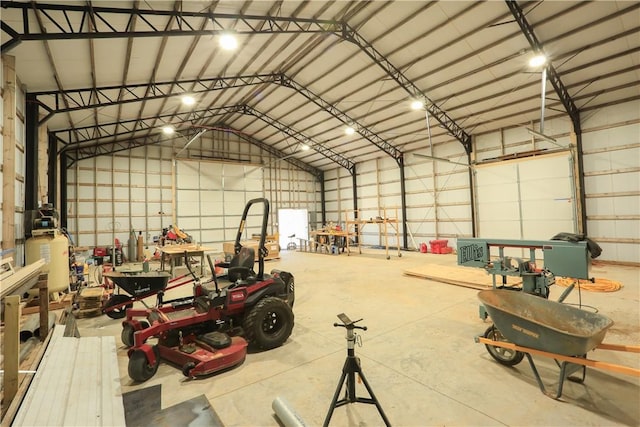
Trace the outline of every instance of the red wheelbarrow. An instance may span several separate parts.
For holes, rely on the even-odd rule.
[[[183,275],[170,280],[171,275],[167,272],[161,271],[155,271],[140,273],[125,273],[117,271],[105,272],[103,276],[108,278],[114,282],[118,288],[126,293],[114,293],[105,303],[102,310],[106,315],[113,319],[119,319],[124,318],[126,314],[126,310],[132,307],[134,302],[141,301],[146,298],[154,295],[158,296],[157,304],[162,304],[162,297],[166,291],[189,283],[193,283],[194,278],[189,275]]]
[[[542,393],[557,399],[561,397],[565,379],[581,383],[586,379],[586,366],[640,377],[640,369],[589,359],[585,356],[590,350],[599,349],[640,353],[640,346],[609,344],[602,343],[608,329],[613,325],[613,321],[605,316],[522,292],[510,290],[493,289],[478,292],[478,296],[494,323],[482,337],[476,337],[476,342],[484,343],[492,358],[507,366],[515,366],[526,356]],[[555,360],[560,369],[558,389],[555,393],[547,392],[532,358],[532,355],[547,357]],[[581,376],[576,377],[571,374],[582,370]]]

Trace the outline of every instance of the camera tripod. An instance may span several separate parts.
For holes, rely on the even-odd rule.
[[[337,315],[343,324],[334,323],[334,327],[344,327],[347,331],[347,355],[339,382],[323,425],[324,427],[328,427],[334,409],[349,403],[361,403],[374,404],[387,427],[391,425],[365,377],[362,371],[359,358],[355,356],[355,348],[356,338],[355,329],[367,330],[367,326],[358,326],[354,325],[361,320],[351,321],[349,317],[342,313]],[[368,391],[370,398],[361,397],[357,397],[355,387],[356,383],[355,374],[357,373]],[[338,400],[338,398],[346,380],[345,398]]]

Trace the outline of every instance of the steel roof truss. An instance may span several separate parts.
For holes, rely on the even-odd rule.
[[[549,61],[547,65],[547,75],[556,93],[559,97],[567,113],[570,117],[578,132],[580,127],[579,111],[551,62]],[[509,0],[505,0],[506,3],[519,26],[534,51],[539,54],[544,54],[544,50],[542,45],[537,38],[532,27],[528,22],[523,11],[516,1]]]
[[[310,138],[274,119],[256,110],[249,106],[245,105],[243,107],[243,113],[245,114],[254,116],[289,136],[295,139],[299,142],[308,146],[312,149],[346,169],[352,174],[355,172],[355,163],[332,150],[331,148],[325,146],[319,142],[315,141]]]

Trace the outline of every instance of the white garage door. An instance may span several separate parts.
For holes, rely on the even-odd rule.
[[[490,238],[540,240],[547,240],[560,232],[569,232],[573,233],[577,231],[575,192],[572,160],[569,152],[555,154],[477,166],[475,170],[475,180],[476,212],[479,237]]]

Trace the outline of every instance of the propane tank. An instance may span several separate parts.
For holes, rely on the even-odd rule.
[[[62,234],[59,230],[53,229],[44,234],[36,235],[26,240],[26,264],[29,265],[43,258],[45,262],[42,272],[48,274],[48,287],[49,293],[62,292],[68,289],[69,285],[69,242],[66,236]],[[38,289],[33,289],[28,293],[34,296],[38,294]]]

